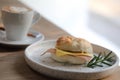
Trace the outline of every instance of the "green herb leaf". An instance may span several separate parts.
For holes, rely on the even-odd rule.
[[[99,55],[94,55],[93,59],[92,60],[88,62],[87,67],[93,68],[97,66],[99,67],[103,67],[103,64],[110,66],[112,66],[111,62],[113,62],[113,59],[111,59],[115,56],[111,56],[112,52],[111,50],[108,54],[105,54],[105,51],[103,56],[102,53],[97,54]]]

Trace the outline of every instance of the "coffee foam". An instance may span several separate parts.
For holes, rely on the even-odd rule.
[[[22,7],[10,6],[6,6],[1,9],[8,12],[17,13],[23,13],[29,11],[29,9]]]

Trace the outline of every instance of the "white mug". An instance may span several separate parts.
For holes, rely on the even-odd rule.
[[[38,14],[31,10],[20,12],[14,12],[13,10],[13,12],[2,9],[1,11],[2,13],[2,20],[5,27],[6,35],[6,39],[12,41],[16,41],[25,40],[27,36],[27,34],[33,23],[34,24],[37,20],[38,22],[37,18],[38,19],[37,17],[35,21],[35,19],[33,20],[34,15],[38,15]]]

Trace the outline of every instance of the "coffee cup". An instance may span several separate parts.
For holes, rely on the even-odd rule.
[[[25,40],[27,38],[27,34],[33,23],[34,25],[38,20],[38,18],[34,19],[35,16],[38,15],[37,13],[32,10],[22,7],[10,6],[6,6],[4,7],[3,7],[1,11],[2,15],[1,17],[4,25],[5,27],[6,35],[6,39],[12,41],[18,41]]]

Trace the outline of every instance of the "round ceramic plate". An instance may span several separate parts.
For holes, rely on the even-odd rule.
[[[0,30],[0,43],[2,44],[16,46],[26,46],[31,44],[37,41],[41,41],[44,40],[44,35],[36,31],[32,30],[29,31],[28,35],[25,40],[19,41],[10,41],[6,39],[6,32],[2,30]]]
[[[113,61],[112,66],[108,66],[104,65],[103,67],[99,67],[91,68],[80,65],[74,65],[62,63],[57,62],[52,59],[50,53],[47,53],[43,55],[42,54],[46,51],[51,48],[54,48],[55,46],[56,41],[54,40],[45,40],[47,41],[37,42],[35,43],[26,48],[25,53],[25,59],[29,66],[35,70],[46,75],[47,75],[58,78],[67,79],[83,79],[87,80],[88,78],[88,80],[93,79],[98,79],[103,78],[110,75],[114,72],[115,72],[117,67],[118,67],[118,61],[119,61],[117,56],[112,52],[112,55],[114,55],[114,63]],[[96,45],[92,44],[94,50],[94,54],[97,54],[101,52],[105,52],[107,53],[111,51],[107,49]]]

